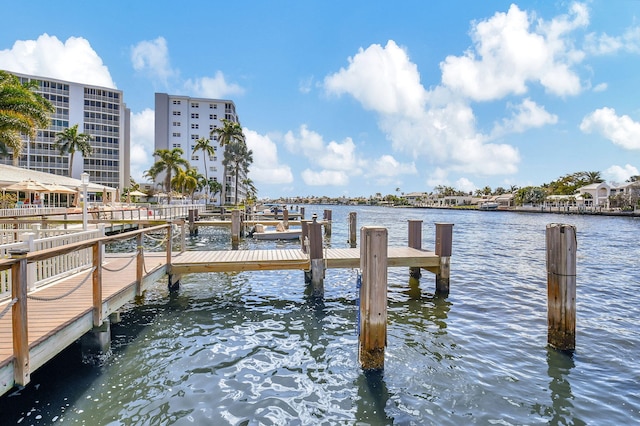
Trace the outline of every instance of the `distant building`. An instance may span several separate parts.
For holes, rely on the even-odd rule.
[[[223,188],[223,193],[215,196],[211,202],[218,204],[233,204],[235,199],[235,179],[231,173],[227,173],[222,163],[224,156],[224,147],[220,148],[217,139],[210,136],[211,131],[223,126],[222,121],[224,119],[234,122],[239,122],[234,102],[229,100],[199,98],[161,93],[155,93],[155,149],[166,149],[181,148],[184,153],[184,157],[192,167],[196,168],[200,174],[221,183]],[[202,151],[194,151],[196,140],[203,137],[211,140],[211,144],[216,150],[215,154],[206,158],[206,172],[205,169],[205,159]],[[246,199],[246,189],[242,182],[246,177],[238,178],[238,201]]]
[[[130,112],[123,100],[123,92],[115,89],[11,72],[23,82],[36,81],[39,87],[34,91],[47,99],[55,106],[56,111],[52,116],[51,124],[48,128],[39,130],[34,141],[25,140],[23,152],[19,159],[19,167],[64,176],[69,176],[70,155],[61,155],[55,147],[56,135],[62,131],[78,123],[78,131],[92,136],[91,144],[93,151],[92,155],[84,158],[80,152],[75,152],[72,178],[79,179],[83,172],[89,173],[91,182],[97,184],[121,189],[128,185],[130,176],[130,142],[129,138],[130,124]],[[0,164],[13,164],[11,155],[0,158]]]

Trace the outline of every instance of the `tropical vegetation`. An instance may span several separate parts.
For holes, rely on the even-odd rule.
[[[48,127],[50,122],[50,115],[55,111],[55,107],[46,99],[33,91],[39,86],[36,81],[21,83],[17,76],[0,70],[0,155],[12,154],[14,167],[19,164],[19,158],[23,150],[23,139],[20,135],[26,135],[30,140],[34,140],[38,129]]]
[[[92,154],[93,150],[90,143],[92,136],[88,134],[78,132],[79,125],[76,124],[62,131],[57,133],[56,137],[55,146],[59,151],[62,156],[69,154],[69,176],[72,177],[73,175],[72,171],[75,153],[79,151],[84,158]]]
[[[174,148],[170,150],[166,149],[159,149],[154,152],[154,156],[158,158],[149,170],[145,171],[145,175],[155,181],[158,176],[164,173],[164,181],[163,179],[164,189],[168,196],[169,204],[171,201],[172,177],[177,174],[189,168],[189,162],[182,157],[184,151],[180,148]]]
[[[235,179],[235,185],[234,204],[238,205],[238,184],[240,179],[240,175],[247,176],[249,166],[253,161],[252,151],[248,149],[244,140],[233,140],[226,144],[222,163],[229,172]]]

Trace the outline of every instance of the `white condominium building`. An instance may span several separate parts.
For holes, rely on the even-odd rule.
[[[234,122],[239,122],[234,102],[229,100],[199,98],[161,93],[155,93],[155,149],[166,149],[181,148],[185,158],[193,168],[197,169],[198,173],[205,177],[216,180],[222,184],[222,194],[216,194],[211,201],[215,204],[233,204],[235,193],[235,180],[230,173],[226,173],[222,164],[224,156],[224,147],[220,148],[217,138],[209,136],[212,130],[223,127],[222,120],[225,119]],[[214,155],[206,158],[206,171],[203,151],[195,151],[195,142],[201,138],[210,139],[212,145],[216,151]],[[238,200],[244,200],[246,192],[240,178],[238,188]]]
[[[38,130],[35,141],[25,141],[23,152],[19,159],[19,167],[65,176],[69,175],[70,155],[60,155],[59,150],[55,148],[56,137],[59,132],[78,124],[78,132],[91,135],[92,154],[85,158],[79,151],[74,154],[73,178],[79,178],[83,172],[89,173],[90,181],[97,184],[122,189],[129,185],[130,173],[130,112],[123,100],[123,92],[115,89],[11,72],[23,82],[36,81],[39,87],[34,91],[47,99],[54,105],[56,110],[48,128]],[[12,165],[12,155],[0,158],[0,163]]]

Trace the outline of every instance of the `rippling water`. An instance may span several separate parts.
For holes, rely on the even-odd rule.
[[[410,280],[407,268],[389,269],[389,321],[384,373],[364,374],[358,367],[355,328],[356,270],[328,270],[325,277],[325,297],[320,303],[309,296],[301,271],[253,272],[230,274],[200,274],[183,277],[179,293],[168,294],[165,281],[146,294],[143,303],[130,305],[123,315],[123,322],[113,326],[112,356],[100,367],[78,363],[75,347],[32,376],[32,386],[0,400],[0,424],[88,424],[121,425],[390,424],[408,425],[513,424],[628,424],[640,421],[640,322],[638,219],[492,212],[333,207],[333,235],[326,245],[346,248],[348,211],[358,211],[358,225],[377,225],[389,228],[389,245],[407,245],[407,219],[423,219],[423,248],[433,247],[436,222],[454,222],[450,296],[434,296],[434,276],[425,272],[420,281]],[[574,224],[578,232],[577,348],[572,357],[546,348],[545,225],[554,222]],[[189,241],[190,249],[230,248],[228,231],[209,228]],[[295,243],[243,242],[240,249],[294,247]],[[307,207],[307,215],[322,214],[323,207]]]

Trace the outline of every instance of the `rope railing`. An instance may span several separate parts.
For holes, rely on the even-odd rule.
[[[0,313],[0,319],[2,319],[7,312],[12,308],[12,306],[18,302],[18,300],[17,298],[13,298],[10,302]]]
[[[113,269],[103,265],[102,268],[103,269],[110,272],[118,272],[123,270],[129,266],[136,258],[135,256],[132,256],[127,263],[123,266],[122,267]]]
[[[39,301],[46,301],[44,302],[60,300],[70,295],[80,288],[89,278],[94,271],[95,271],[96,267],[94,265],[89,271],[87,275],[78,285],[61,295],[50,297],[35,296],[34,294],[27,295],[27,298],[32,300]]]

